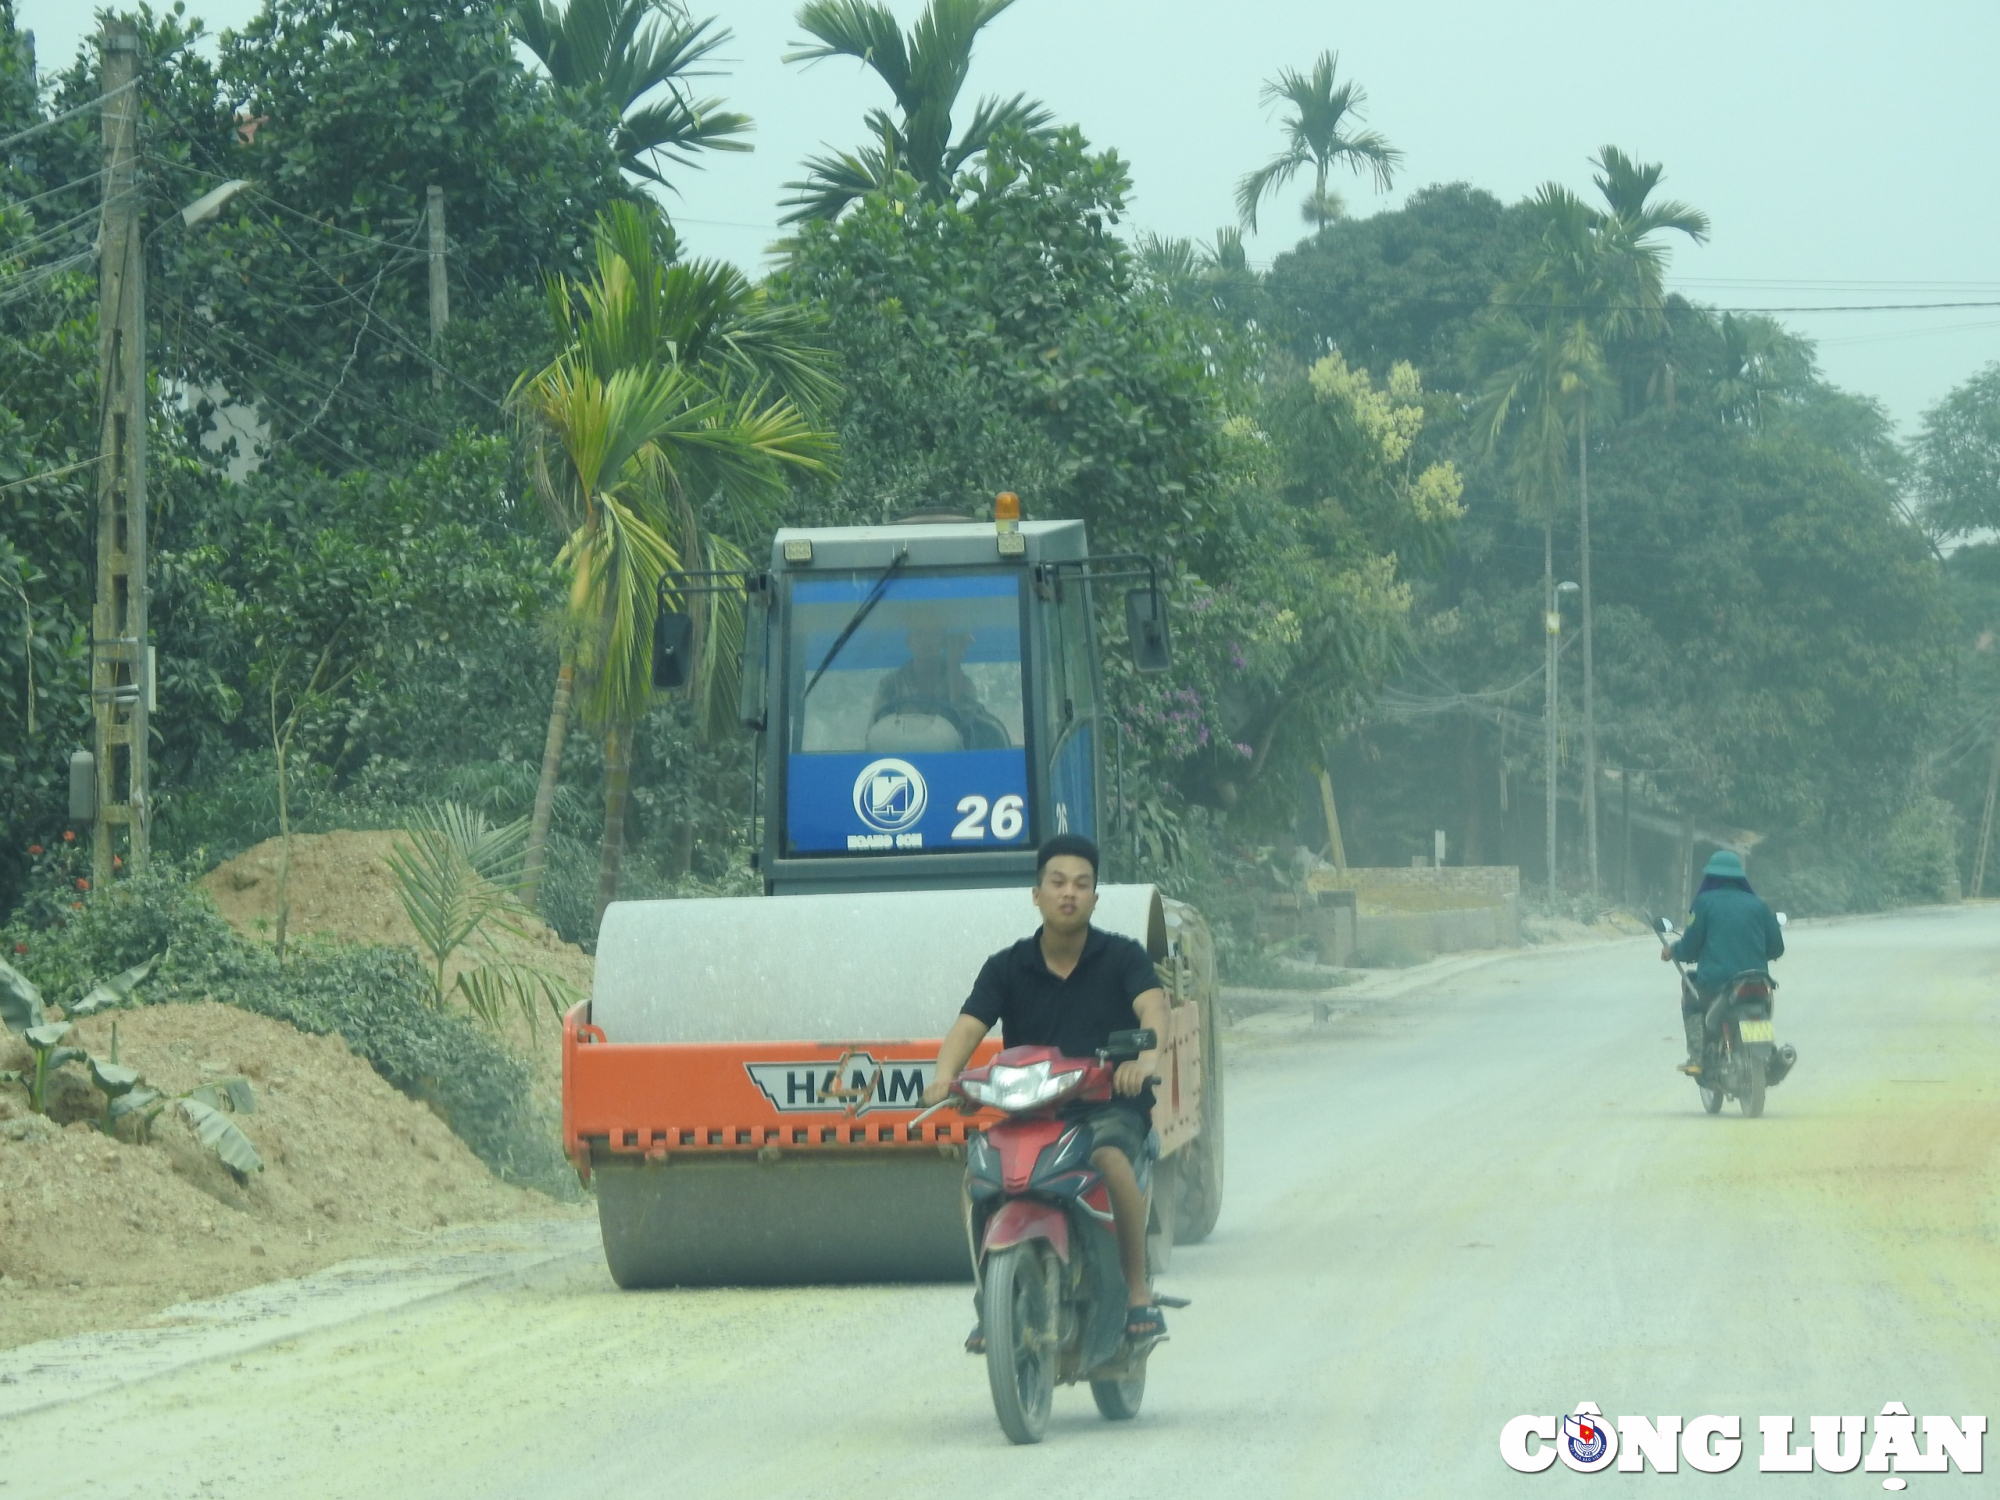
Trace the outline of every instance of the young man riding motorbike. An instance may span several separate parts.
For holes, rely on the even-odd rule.
[[[1662,947],[1661,960],[1695,964],[1692,995],[1684,987],[1682,997],[1683,1020],[1689,1057],[1679,1070],[1693,1077],[1701,1076],[1706,1042],[1705,1014],[1725,984],[1746,971],[1763,971],[1785,952],[1782,930],[1772,909],[1751,890],[1740,855],[1723,849],[1708,860],[1689,920],[1678,941]]]
[[[939,1104],[993,1024],[1001,1023],[1006,1046],[1052,1046],[1068,1057],[1088,1057],[1107,1046],[1111,1033],[1144,1026],[1163,1038],[1169,1031],[1169,1003],[1149,957],[1140,943],[1089,925],[1097,902],[1098,849],[1092,841],[1077,834],[1059,834],[1041,846],[1032,898],[1044,921],[1037,933],[989,957],[941,1047],[933,1081],[922,1096],[925,1106]],[[1153,1302],[1146,1271],[1147,1206],[1134,1169],[1150,1132],[1153,1097],[1148,1081],[1160,1065],[1157,1049],[1118,1066],[1112,1103],[1077,1105],[1070,1116],[1088,1121],[1095,1139],[1091,1160],[1108,1185],[1128,1296],[1127,1333],[1135,1342],[1164,1336],[1164,1317]],[[981,1352],[983,1333],[976,1326],[966,1347]]]

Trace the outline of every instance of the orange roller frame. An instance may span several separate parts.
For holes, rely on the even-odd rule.
[[[936,1149],[940,1145],[961,1144],[998,1116],[989,1110],[970,1117],[946,1109],[913,1126],[942,1039],[884,1041],[637,1044],[614,1042],[590,1021],[587,1000],[565,1016],[562,1064],[562,1133],[564,1150],[587,1178],[593,1149],[656,1159],[679,1152]],[[975,1053],[974,1066],[988,1062],[1001,1048],[991,1037]]]

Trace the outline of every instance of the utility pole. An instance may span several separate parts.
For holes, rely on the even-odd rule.
[[[1588,396],[1585,392],[1579,410],[1579,467],[1584,757],[1583,805],[1589,888],[1593,897],[1600,889],[1599,868],[1598,775],[1594,711],[1593,631],[1590,514],[1587,461],[1588,445]]]
[[[1976,854],[1973,868],[1970,895],[1975,899],[1982,897],[1995,811],[1996,797],[2000,795],[2000,734],[1996,734],[1992,755]]]
[[[426,215],[428,234],[429,312],[431,349],[434,357],[438,356],[441,337],[449,319],[449,295],[446,265],[446,238],[444,196],[441,186],[433,185],[428,188]],[[442,390],[444,370],[434,367],[432,373],[433,389]]]
[[[1557,697],[1558,647],[1561,624],[1555,590],[1553,567],[1553,519],[1545,521],[1545,805],[1547,880],[1549,896],[1553,903],[1557,893],[1558,701]]]
[[[92,619],[92,692],[96,786],[92,861],[94,889],[105,890],[113,876],[114,828],[124,826],[128,874],[145,868],[150,815],[147,767],[152,678],[147,622],[145,273],[136,178],[138,31],[132,21],[107,20],[101,37],[102,131],[106,176],[100,235],[99,377],[102,418],[98,483],[96,591]]]

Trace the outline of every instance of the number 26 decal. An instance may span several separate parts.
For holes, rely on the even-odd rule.
[[[1025,822],[1024,801],[1022,797],[1009,794],[991,803],[983,796],[969,795],[959,800],[955,810],[963,815],[951,832],[953,840],[979,840],[988,836],[987,818],[991,807],[990,832],[993,838],[1004,841],[1013,840],[1021,835]]]

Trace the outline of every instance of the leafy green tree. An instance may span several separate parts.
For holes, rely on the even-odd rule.
[[[1243,547],[1247,539],[1222,531],[1234,444],[1222,430],[1229,414],[1215,360],[1234,360],[1210,322],[1185,313],[1143,282],[1140,267],[1116,232],[1130,184],[1125,165],[1114,153],[1095,154],[1071,128],[1052,138],[1005,136],[981,160],[964,202],[868,197],[837,221],[804,225],[790,262],[774,280],[774,295],[825,309],[827,342],[842,358],[849,393],[840,415],[842,481],[815,494],[814,513],[827,520],[876,521],[918,507],[946,505],[978,510],[1000,489],[1015,489],[1033,514],[1079,517],[1089,523],[1097,546],[1179,553]]]
[[[665,0],[570,0],[560,8],[551,0],[524,0],[508,19],[515,36],[539,58],[556,84],[614,119],[613,148],[624,171],[668,186],[661,161],[699,166],[701,151],[749,151],[750,116],[723,108],[721,98],[696,98],[688,82],[704,72],[699,66],[734,35],[728,28],[712,33],[713,17],[696,23],[683,7]],[[642,102],[662,90],[665,96]]]
[[[1278,257],[1264,282],[1266,318],[1273,340],[1308,365],[1333,350],[1382,379],[1398,360],[1415,364],[1431,389],[1470,395],[1478,389],[1482,373],[1469,358],[1468,335],[1498,286],[1526,257],[1530,233],[1525,205],[1508,206],[1486,191],[1458,183],[1417,188],[1399,209],[1333,222]]]
[[[398,466],[442,445],[461,424],[497,431],[505,422],[488,359],[514,369],[547,355],[535,309],[545,275],[577,267],[594,213],[627,191],[599,109],[533,73],[518,59],[503,11],[469,0],[444,0],[415,25],[408,7],[381,0],[273,0],[242,29],[225,34],[212,64],[165,20],[143,36],[151,67],[142,137],[154,189],[147,202],[154,360],[164,376],[185,384],[195,425],[231,404],[246,409],[267,449],[291,449],[332,471],[386,460]],[[424,213],[430,186],[443,187],[453,323],[438,346],[430,337]],[[172,213],[229,178],[250,181],[210,223],[188,228]],[[64,75],[56,102],[81,103],[95,95],[94,63]],[[83,141],[76,167],[95,170],[95,148]]]
[[[1924,520],[1942,536],[1961,536],[2000,525],[2000,363],[1991,364],[1969,379],[1925,412],[1922,429],[1914,444],[1919,499]]]
[[[875,108],[864,117],[874,143],[853,152],[808,159],[806,178],[786,185],[795,191],[785,223],[834,218],[859,197],[889,188],[900,174],[908,179],[914,192],[938,199],[950,196],[959,173],[988,150],[1002,132],[1041,133],[1053,116],[1025,95],[981,99],[965,129],[953,140],[953,115],[979,32],[1015,0],[930,0],[906,38],[888,7],[877,0],[812,0],[798,11],[797,21],[816,41],[787,55],[787,61],[808,63],[835,56],[854,57],[877,74],[893,94],[900,116]]]
[[[1366,92],[1356,81],[1337,82],[1338,54],[1324,51],[1308,74],[1285,68],[1264,86],[1262,97],[1266,103],[1290,106],[1284,125],[1288,145],[1266,165],[1246,175],[1237,186],[1237,206],[1244,226],[1256,230],[1259,204],[1305,167],[1313,168],[1314,190],[1302,209],[1307,222],[1320,228],[1344,216],[1344,207],[1328,187],[1328,174],[1338,165],[1372,177],[1378,190],[1388,191],[1403,155],[1378,131],[1356,129],[1366,102]]]

